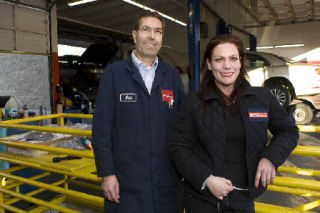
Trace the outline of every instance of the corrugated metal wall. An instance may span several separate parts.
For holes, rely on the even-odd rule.
[[[24,52],[42,54],[46,54],[50,53],[49,30],[49,14],[47,11],[5,2],[0,2],[0,51],[20,51]]]

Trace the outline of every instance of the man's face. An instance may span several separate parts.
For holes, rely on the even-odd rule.
[[[132,34],[135,43],[136,51],[136,56],[141,59],[142,58],[155,58],[159,51],[162,45],[162,41],[163,33],[162,24],[160,20],[154,17],[143,17],[140,21],[140,25],[138,30],[133,30]]]

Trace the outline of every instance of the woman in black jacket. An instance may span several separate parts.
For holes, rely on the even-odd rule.
[[[254,199],[263,193],[269,183],[273,181],[277,167],[282,164],[296,146],[298,139],[298,129],[280,104],[268,89],[251,87],[246,79],[245,56],[243,44],[239,38],[231,35],[224,35],[212,38],[207,46],[202,64],[205,72],[198,92],[189,94],[182,103],[179,115],[172,131],[169,153],[178,171],[184,179],[185,193],[185,205],[186,213],[213,213],[218,212],[229,213],[233,212],[250,213],[254,212]],[[272,138],[268,141],[267,130],[271,132]]]

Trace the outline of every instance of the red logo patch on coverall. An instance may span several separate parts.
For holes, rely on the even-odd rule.
[[[167,102],[170,109],[171,108],[172,108],[174,101],[173,91],[171,90],[163,90],[161,91],[162,97],[162,101]]]

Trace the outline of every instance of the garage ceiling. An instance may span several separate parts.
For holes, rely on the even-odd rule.
[[[88,28],[92,27],[92,31],[87,32],[88,36],[95,34],[97,37],[105,31],[114,33],[113,36],[118,35],[130,40],[133,22],[133,18],[141,9],[135,6],[129,4],[121,0],[99,0],[95,2],[85,4],[71,7],[66,4],[73,0],[57,0],[57,9],[59,29],[59,35],[71,35],[82,36],[76,29],[81,25],[85,25]],[[320,0],[237,0],[248,15],[244,28],[262,26],[301,23],[305,22],[320,21]],[[139,3],[162,12],[187,24],[186,0],[135,0]],[[218,0],[202,0],[214,10]],[[173,27],[178,24],[167,21],[167,25],[172,25]],[[99,29],[99,32],[94,31],[93,29]],[[229,0],[231,4],[233,1]]]
[[[99,37],[105,35],[103,32],[107,32],[108,34],[113,33],[113,38],[118,35],[118,38],[129,40],[131,39],[131,34],[133,23],[133,19],[142,9],[127,3],[121,0],[101,0],[86,4],[70,7],[66,4],[71,0],[59,0],[57,3],[58,27],[59,35],[71,35],[73,31],[75,36],[80,36],[81,34],[76,31],[80,25],[84,25],[89,32],[86,32],[88,37],[95,35]],[[186,23],[187,19],[186,14],[185,0],[156,0],[152,1],[148,0],[138,0],[139,3],[147,6]],[[166,20],[167,27],[179,26],[176,23]]]
[[[273,25],[288,24],[308,22],[316,21],[320,21],[320,0],[238,0],[242,6],[250,15],[252,19],[247,21],[246,27],[262,26]]]
[[[76,22],[79,24],[85,24],[100,28],[102,30],[109,30],[120,33],[131,34],[132,18],[140,9],[121,0],[100,0],[91,3],[70,7],[66,4],[75,0],[50,0],[46,1],[40,0],[34,0],[31,2],[51,2],[46,6],[48,7],[55,2],[57,6],[57,12],[60,22],[69,22],[69,27],[71,22]],[[244,27],[251,27],[275,25],[299,23],[307,22],[320,21],[320,0],[226,0],[230,3],[237,1],[248,14],[248,18]],[[135,1],[154,9],[158,10],[183,22],[187,22],[186,0],[135,0]],[[29,0],[0,0],[5,2],[16,3],[28,6],[32,6]],[[225,0],[200,0],[211,7],[213,11],[218,1],[227,1]],[[44,8],[44,5],[38,8]]]

